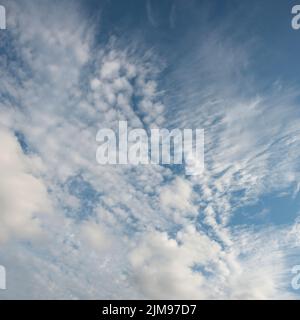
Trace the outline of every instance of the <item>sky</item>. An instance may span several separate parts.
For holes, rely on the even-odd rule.
[[[298,1],[276,0],[252,1],[238,0],[188,1],[170,0],[60,0],[1,0],[0,4],[6,7],[7,30],[0,30],[0,177],[0,265],[5,267],[7,274],[7,290],[0,290],[1,299],[299,299],[300,292],[292,288],[293,267],[300,264],[300,123],[299,66],[300,32],[291,28],[292,8]],[[116,128],[119,121],[127,121],[131,128],[197,128],[205,130],[205,168],[202,175],[187,176],[182,167],[158,165],[99,165],[96,160],[97,133],[100,128]]]

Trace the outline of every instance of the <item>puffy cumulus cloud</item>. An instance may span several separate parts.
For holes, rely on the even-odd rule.
[[[156,231],[150,231],[141,237],[129,256],[133,269],[133,277],[141,292],[147,299],[264,299],[280,297],[292,297],[288,293],[282,292],[282,277],[281,273],[284,268],[284,260],[282,252],[264,233],[251,243],[252,232],[234,235],[235,245],[225,248],[217,242],[202,232],[197,231],[192,225],[177,233],[176,238],[170,238],[167,233]],[[248,248],[243,248],[244,244]],[[267,238],[268,242],[264,243]]]
[[[1,177],[0,188],[0,243],[14,238],[21,239],[31,239],[36,235],[41,233],[41,215],[51,212],[51,203],[48,196],[46,187],[41,178],[38,177],[38,166],[35,165],[37,159],[32,159],[24,154],[15,136],[7,129],[1,126],[0,129],[0,139],[2,148],[0,158],[0,173]]]
[[[170,239],[167,234],[156,231],[148,233],[140,240],[140,244],[133,251],[130,256],[130,260],[134,271],[134,277],[143,294],[148,298],[153,299],[191,299],[204,298],[206,293],[201,290],[206,278],[199,272],[194,272],[193,268],[202,267],[204,268],[208,263],[213,261],[217,257],[220,250],[220,246],[206,236],[197,232],[192,228],[185,233],[180,233],[177,239]]]
[[[185,220],[183,219],[188,217],[192,218],[197,216],[197,206],[193,204],[193,202],[195,195],[193,192],[193,187],[191,183],[181,177],[176,177],[174,181],[164,186],[160,190],[160,207],[170,213],[170,214],[178,224]]]
[[[109,233],[104,226],[99,224],[94,221],[86,221],[80,226],[80,230],[79,233],[83,242],[89,247],[90,247],[97,251],[101,251],[106,250],[111,248],[113,243],[113,237]]]

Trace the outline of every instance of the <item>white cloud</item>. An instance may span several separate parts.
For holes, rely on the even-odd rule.
[[[113,242],[112,236],[108,234],[104,227],[97,223],[93,221],[87,221],[82,224],[80,231],[81,236],[84,242],[86,242],[88,246],[95,249],[96,250],[100,250],[100,251],[109,249],[112,245],[112,240]]]
[[[36,235],[41,233],[41,215],[51,212],[51,204],[47,193],[47,189],[44,183],[38,176],[39,172],[35,166],[36,161],[23,154],[23,152],[15,136],[7,129],[1,126],[0,129],[1,150],[0,161],[0,173],[1,177],[0,188],[0,243],[10,240],[11,238],[22,239],[31,239]]]
[[[191,226],[178,233],[176,238],[171,240],[166,233],[155,231],[147,233],[140,239],[130,255],[130,260],[134,270],[134,279],[142,293],[149,299],[263,299],[283,297],[287,298],[290,295],[280,291],[281,287],[281,274],[284,263],[281,252],[277,250],[276,245],[269,241],[267,246],[263,241],[264,236],[251,244],[252,233],[236,235],[234,245],[229,248],[224,248],[216,242],[201,232],[197,231]],[[244,244],[248,248],[243,248]]]
[[[194,197],[192,184],[187,180],[185,180],[181,177],[177,177],[170,185],[166,185],[161,188],[160,193],[160,207],[164,210],[171,213],[174,218],[175,222],[182,223],[186,217],[196,217],[198,212],[197,207],[193,203],[193,197]]]
[[[205,265],[217,255],[220,250],[219,246],[204,235],[199,234],[192,229],[186,233],[178,235],[181,241],[180,245],[176,239],[169,239],[166,233],[153,232],[146,234],[137,247],[131,254],[131,262],[134,269],[135,278],[143,294],[150,299],[191,299],[204,298],[205,294],[201,289],[205,280],[204,276],[200,273],[193,272],[192,268],[198,264]]]

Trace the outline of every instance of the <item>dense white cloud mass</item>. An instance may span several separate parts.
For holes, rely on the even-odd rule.
[[[41,232],[40,227],[41,220],[40,215],[51,212],[51,204],[48,197],[46,187],[41,179],[33,175],[38,173],[39,159],[35,158],[31,158],[24,155],[18,142],[15,136],[4,127],[0,127],[1,152],[0,159],[0,173],[1,177],[0,188],[0,243],[10,240],[12,238],[30,239]]]
[[[180,177],[176,177],[174,181],[167,185],[164,185],[159,192],[160,192],[160,208],[171,215],[176,223],[180,224],[186,222],[185,219],[193,217],[195,218],[198,214],[197,206],[193,204],[193,196],[194,198],[192,185],[189,181],[184,179]]]
[[[169,238],[167,234],[155,231],[145,235],[131,254],[130,260],[134,269],[136,281],[143,293],[151,299],[184,299],[188,297],[192,299],[265,299],[272,297],[285,298],[290,296],[285,292],[281,292],[282,280],[284,265],[283,253],[279,250],[280,246],[276,241],[269,233],[267,238],[264,234],[254,234],[250,232],[232,235],[233,244],[224,250],[218,242],[190,225],[176,234],[176,239]]]
[[[96,22],[91,22],[74,2],[32,1],[28,4],[7,1],[9,33],[0,35],[0,40],[10,44],[10,48],[0,54],[1,77],[0,82],[0,137],[2,149],[0,157],[0,263],[6,265],[11,274],[21,274],[5,293],[0,293],[0,298],[131,298],[234,299],[291,297],[287,278],[289,249],[297,250],[297,223],[278,227],[236,227],[230,223],[239,208],[257,202],[259,198],[273,191],[284,192],[291,186],[296,190],[299,183],[299,116],[295,101],[296,90],[283,89],[278,93],[240,95],[241,83],[255,89],[243,72],[249,63],[248,53],[216,30],[207,34],[206,42],[199,40],[199,51],[185,55],[162,88],[159,80],[167,63],[138,39],[120,39],[112,36],[108,41],[96,42]],[[99,166],[96,162],[96,133],[101,128],[116,129],[119,120],[127,120],[131,128],[169,127],[206,129],[206,169],[203,176],[188,177],[172,168],[160,166]],[[149,1],[147,8],[152,25],[157,24]]]

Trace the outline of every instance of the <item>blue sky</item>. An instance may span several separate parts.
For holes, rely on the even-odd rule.
[[[130,299],[251,299],[298,298],[299,292],[291,288],[292,267],[300,263],[299,247],[300,153],[299,68],[300,32],[291,28],[291,9],[298,1],[181,1],[177,0],[81,1],[1,1],[7,10],[7,30],[0,30],[0,137],[2,149],[0,157],[0,262],[7,270],[7,291],[0,291],[0,299]],[[187,176],[182,166],[101,166],[96,163],[96,133],[101,128],[116,128],[119,120],[127,120],[131,128],[205,128],[205,172],[199,176]]]

